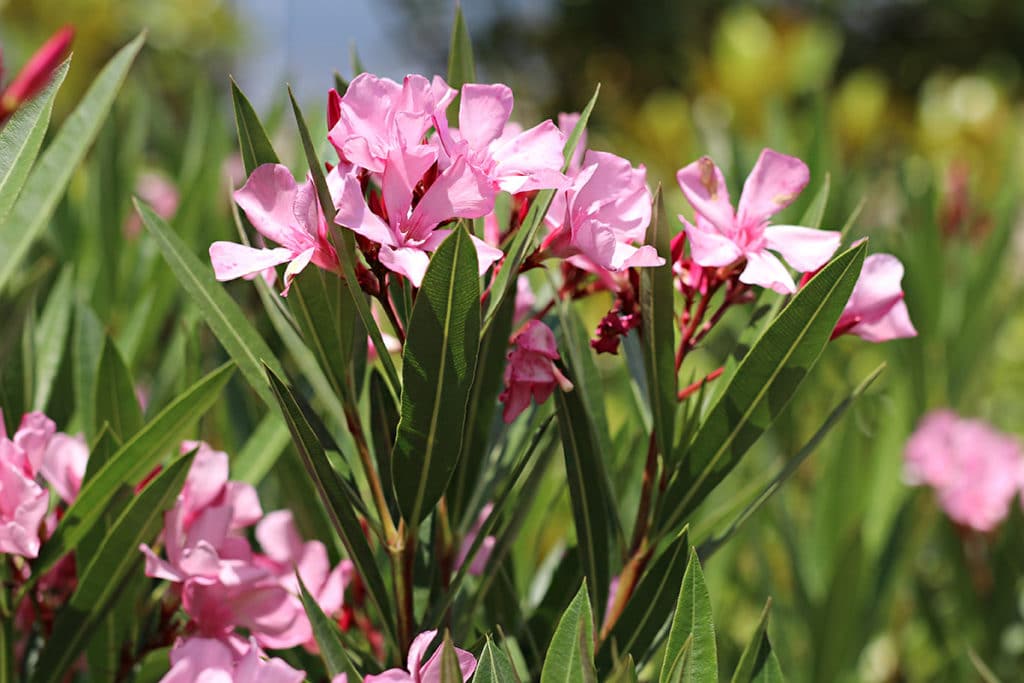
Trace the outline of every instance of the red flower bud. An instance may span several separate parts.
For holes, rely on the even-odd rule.
[[[74,28],[66,26],[53,35],[44,45],[40,47],[6,89],[0,99],[0,121],[5,120],[24,103],[40,91],[49,81],[55,70],[65,58],[74,35]]]

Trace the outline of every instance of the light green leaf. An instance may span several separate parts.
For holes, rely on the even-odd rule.
[[[280,456],[291,441],[291,437],[286,425],[278,414],[267,413],[249,437],[242,448],[231,461],[232,479],[258,486],[270,471]]]
[[[750,447],[773,422],[818,360],[850,295],[863,263],[866,245],[862,244],[839,255],[804,286],[765,331],[745,356],[699,428],[691,444],[686,445],[680,469],[662,499],[672,505],[659,520],[661,530],[671,530],[699,505],[736,465]]]
[[[510,660],[503,650],[494,643],[491,638],[487,637],[484,647],[478,660],[472,683],[520,683]]]
[[[45,411],[64,355],[71,319],[71,313],[74,300],[74,273],[70,267],[65,267],[53,286],[34,332],[35,355],[34,410]]]
[[[29,248],[46,227],[72,175],[95,138],[134,59],[142,45],[145,36],[141,35],[115,54],[86,92],[31,171],[19,196],[6,220],[0,224],[0,293],[5,289],[21,260],[28,252]]]
[[[54,99],[67,73],[70,62],[69,58],[57,68],[47,86],[38,94],[18,109],[0,130],[0,225],[2,225],[21,190],[32,166],[37,157],[49,123]]]
[[[273,407],[276,402],[265,381],[261,363],[265,363],[281,375],[280,364],[267,344],[259,335],[238,305],[214,279],[211,267],[204,264],[192,253],[191,249],[149,205],[135,198],[135,206],[144,224],[157,243],[165,259],[181,285],[202,314],[204,319],[251,386],[267,405]]]
[[[100,620],[105,616],[131,572],[141,570],[144,558],[137,548],[141,543],[154,541],[163,526],[163,513],[172,507],[183,486],[193,453],[176,459],[133,499],[114,523],[94,556],[86,562],[75,591],[58,613],[50,636],[40,655],[32,681],[56,683],[63,679],[64,672],[72,665]]]
[[[392,476],[399,506],[410,528],[415,528],[432,509],[445,490],[459,458],[468,398],[476,366],[480,334],[480,293],[476,253],[466,229],[459,225],[432,256],[411,314],[404,353],[400,417],[392,460]]]
[[[632,655],[627,655],[620,660],[607,678],[605,683],[638,683],[636,667]]]
[[[589,683],[596,680],[593,659],[593,635],[594,623],[585,579],[575,597],[561,617],[550,644],[543,665],[540,683]]]
[[[712,683],[718,679],[717,652],[710,600],[697,554],[691,550],[690,559],[685,572],[667,642],[659,682],[665,683],[669,680],[674,666],[686,642],[691,642],[682,680]]]
[[[815,194],[797,225],[815,228],[820,228],[824,215],[830,191],[830,174],[826,173],[822,184]]]

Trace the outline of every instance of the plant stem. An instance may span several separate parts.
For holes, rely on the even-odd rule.
[[[412,529],[403,534],[404,526],[404,520],[399,523],[399,541],[397,545],[389,545],[388,548],[391,559],[394,585],[395,601],[398,613],[398,644],[400,652],[406,652],[412,641],[414,625],[413,600],[413,570],[415,550],[416,530]]]
[[[653,430],[650,436],[647,458],[643,475],[641,494],[631,542],[629,551],[629,555],[633,555],[642,544],[649,528],[649,519],[654,483],[657,473],[657,449],[655,437]]]
[[[353,407],[346,403],[344,407],[346,423],[354,442],[378,512],[384,531],[386,544],[390,546],[398,542],[399,537],[389,510],[382,485],[374,462],[370,454],[367,442],[358,415],[354,412]]]

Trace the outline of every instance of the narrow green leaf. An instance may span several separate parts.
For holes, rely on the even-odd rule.
[[[432,256],[411,314],[403,360],[401,413],[392,460],[392,475],[399,505],[408,525],[413,529],[429,513],[446,488],[459,458],[467,403],[476,365],[480,334],[480,292],[475,249],[465,228],[460,226],[446,239]]]
[[[349,680],[357,681],[362,680],[347,654],[342,643],[337,625],[325,614],[316,600],[309,592],[297,570],[296,577],[298,582],[302,604],[312,627],[313,633],[328,675],[332,679],[339,674],[346,673]]]
[[[446,629],[440,651],[441,652],[440,673],[439,683],[463,683],[463,678],[456,653],[451,638],[450,634]]]
[[[500,647],[496,646],[488,635],[480,656],[478,660],[472,683],[520,683],[513,666],[508,657]]]
[[[33,98],[18,109],[0,130],[0,225],[2,225],[19,194],[36,159],[49,124],[54,99],[67,73],[70,62],[69,58],[57,68],[47,86]]]
[[[562,615],[553,636],[543,664],[540,683],[582,683],[594,680],[593,647],[593,633],[594,623],[585,579],[572,602]]]
[[[399,418],[398,408],[394,399],[387,387],[386,381],[380,371],[375,368],[370,372],[369,393],[370,410],[369,415],[370,423],[369,427],[375,455],[378,475],[380,477],[383,490],[387,493],[389,498],[393,498],[393,490],[391,456],[394,446]],[[397,509],[390,512],[397,518]]]
[[[665,650],[659,681],[665,683],[669,680],[672,669],[686,642],[690,641],[687,670],[690,675],[683,680],[691,680],[703,683],[712,683],[718,679],[717,652],[710,600],[697,554],[691,549],[690,558],[683,579]]]
[[[29,248],[46,227],[72,175],[95,138],[134,59],[143,43],[144,35],[140,35],[116,54],[107,64],[89,88],[31,171],[18,198],[6,220],[0,224],[0,292],[5,289],[21,260],[28,252]]]
[[[665,511],[659,529],[670,530],[683,520],[725,477],[783,409],[801,382],[817,362],[851,293],[864,259],[866,243],[840,254],[802,288],[765,331],[740,363],[730,381],[718,398],[683,455],[680,471],[663,496],[673,507]]]
[[[457,3],[455,9],[455,15],[450,44],[447,82],[452,88],[459,89],[466,83],[474,83],[476,79],[472,44],[461,6]]]
[[[967,647],[968,658],[979,677],[984,683],[1000,683],[1000,680],[976,652],[973,647]]]
[[[74,301],[74,273],[70,267],[65,267],[51,290],[34,332],[35,355],[34,410],[45,411],[64,355],[71,322],[71,314]]]
[[[180,492],[192,461],[192,453],[176,459],[134,498],[115,522],[95,555],[88,562],[79,577],[78,586],[68,602],[58,613],[50,636],[39,658],[33,681],[56,683],[62,680],[64,673],[74,662],[96,625],[107,612],[118,594],[122,583],[132,571],[141,569],[144,559],[138,548],[139,544],[155,539],[163,525],[163,515],[173,504]]]
[[[172,445],[185,436],[188,429],[216,402],[235,367],[229,363],[210,373],[178,397],[118,450],[93,478],[84,483],[75,502],[68,508],[53,535],[43,544],[38,558],[34,561],[32,578],[21,589],[22,594],[31,588],[35,581],[67,553],[73,551],[101,519],[110,499],[123,486],[133,486],[154,468]]]
[[[341,278],[317,268],[307,268],[293,283],[288,303],[302,332],[302,336],[329,380],[337,396],[349,403],[354,404],[351,376],[354,326],[356,315],[355,308]]]
[[[770,597],[765,605],[753,635],[741,655],[732,679],[732,683],[754,683],[762,673],[767,664],[767,658],[771,651],[766,632],[771,603]]]
[[[824,181],[815,194],[797,225],[815,228],[820,228],[824,215],[830,191],[830,174],[826,173],[824,177]]]
[[[72,347],[72,374],[75,405],[80,424],[89,438],[97,435],[94,401],[99,364],[106,338],[102,323],[90,307],[85,302],[79,302],[76,308]]]
[[[262,124],[251,103],[232,78],[231,83],[231,93],[242,159],[246,174],[251,174],[259,165],[267,163],[279,163],[279,159]]]
[[[142,412],[135,394],[134,381],[120,353],[112,339],[108,336],[104,344],[95,387],[94,406],[97,424],[106,422],[122,442],[134,435],[141,427],[143,423]]]
[[[15,683],[14,656],[14,642],[15,638],[13,620],[0,613],[0,683]]]
[[[238,305],[215,280],[210,267],[200,262],[191,249],[151,207],[135,198],[134,203],[144,224],[156,241],[166,261],[189,297],[196,304],[204,319],[251,386],[267,405],[273,407],[276,402],[265,381],[262,366],[264,362],[276,372],[281,373],[280,364],[267,344],[259,335]]]
[[[670,223],[667,219],[660,185],[654,197],[654,209],[647,235],[646,243],[655,247],[666,263],[662,266],[642,269],[640,276],[640,303],[642,319],[642,344],[655,438],[660,453],[666,459],[670,457],[674,443],[674,427],[677,404],[677,386],[674,356],[675,350],[674,291],[670,242]]]
[[[609,515],[611,509],[602,480],[606,479],[591,422],[577,391],[565,392],[556,389],[554,394],[576,534],[585,576],[591,592],[590,603],[598,606],[598,617],[602,614],[606,601],[610,575],[609,561],[612,554]]]
[[[265,368],[266,376],[291,432],[293,440],[308,474],[312,479],[327,511],[333,525],[340,537],[359,575],[365,583],[368,596],[381,616],[389,633],[393,636],[395,632],[393,611],[388,601],[383,581],[354,509],[353,503],[339,476],[328,460],[327,455],[290,390],[270,368]]]
[[[291,437],[286,425],[278,414],[268,413],[259,423],[242,448],[231,461],[232,479],[258,486],[272,469],[277,460],[291,441]]]

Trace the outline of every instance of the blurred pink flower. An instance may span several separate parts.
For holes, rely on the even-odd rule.
[[[459,570],[465,562],[472,547],[493,510],[493,503],[488,502],[480,511],[472,527],[462,540],[454,566],[455,571]],[[468,573],[474,576],[481,576],[493,551],[496,541],[495,535],[488,535],[482,540],[481,544],[468,569]]]
[[[316,191],[311,180],[298,185],[287,167],[277,164],[264,164],[255,169],[243,187],[234,193],[234,198],[256,230],[263,236],[282,246],[272,249],[251,247],[227,241],[214,242],[208,249],[216,277],[221,282],[243,277],[259,275],[269,268],[286,263],[283,296],[287,295],[293,278],[311,262],[324,269],[334,271],[338,268],[337,256],[327,237],[327,223],[320,206]]]
[[[504,378],[504,390],[498,398],[504,405],[503,418],[506,423],[510,423],[529,405],[531,398],[539,405],[545,402],[557,385],[564,391],[571,391],[573,386],[553,362],[560,358],[553,333],[545,324],[537,320],[531,320],[511,339],[512,348],[507,355],[507,362]]]
[[[40,469],[40,474],[68,506],[74,502],[81,488],[89,457],[88,447],[82,434],[72,436],[62,433],[55,433],[47,443]]]
[[[0,553],[8,553],[30,558],[37,557],[40,546],[39,529],[49,505],[49,495],[32,477],[27,476],[18,462],[24,458],[19,449],[12,441],[2,438],[0,442]]]
[[[12,81],[0,94],[0,124],[7,120],[20,106],[33,97],[49,82],[54,72],[67,55],[74,36],[74,28],[66,25],[52,36],[37,50]]]
[[[169,220],[176,214],[180,200],[180,195],[176,186],[162,174],[152,171],[143,171],[137,178],[134,191],[136,195],[152,207],[156,214],[165,220]],[[130,239],[137,237],[141,231],[142,225],[140,216],[133,210],[126,219],[122,229],[124,236]]]
[[[710,158],[703,157],[680,170],[676,177],[684,195],[696,212],[695,225],[680,216],[688,236],[692,260],[703,267],[725,267],[745,258],[746,264],[739,278],[741,282],[766,287],[783,294],[794,292],[796,288],[791,275],[779,259],[768,251],[776,251],[798,272],[814,271],[823,266],[840,246],[840,233],[790,225],[768,225],[770,218],[790,204],[809,182],[809,170],[801,160],[765,148],[744,184],[737,210],[733,210],[722,173]]]
[[[441,647],[437,649],[424,665],[422,661],[428,648],[437,635],[436,629],[418,634],[409,647],[406,670],[395,668],[387,670],[379,674],[366,676],[364,683],[440,683],[441,675]],[[471,677],[476,667],[476,661],[472,654],[459,648],[454,647],[464,682]]]
[[[917,332],[910,319],[901,285],[904,272],[903,264],[895,257],[889,254],[880,253],[869,255],[865,260],[859,277],[833,333],[833,337],[848,333],[856,335],[868,341],[879,342],[916,336]]]
[[[981,420],[961,418],[950,410],[939,410],[925,415],[905,446],[904,477],[912,485],[928,485],[936,491],[941,506],[954,522],[984,532],[993,530],[1005,517],[1024,480],[1024,454],[1017,439],[996,430]]]
[[[301,683],[305,678],[305,672],[294,669],[281,659],[276,658],[264,659],[265,655],[253,639],[244,644],[230,643],[214,638],[192,637],[176,642],[170,653],[171,669],[160,679],[160,683],[192,683],[196,682],[215,683]]]
[[[638,247],[634,243],[642,243],[651,217],[651,195],[646,185],[646,170],[642,165],[635,168],[625,159],[606,152],[587,151],[580,171],[574,176],[568,189],[555,195],[545,218],[550,231],[542,245],[542,250],[555,257],[565,258],[578,267],[587,270],[600,269],[618,271],[626,268],[663,265],[664,261],[650,245]]]

